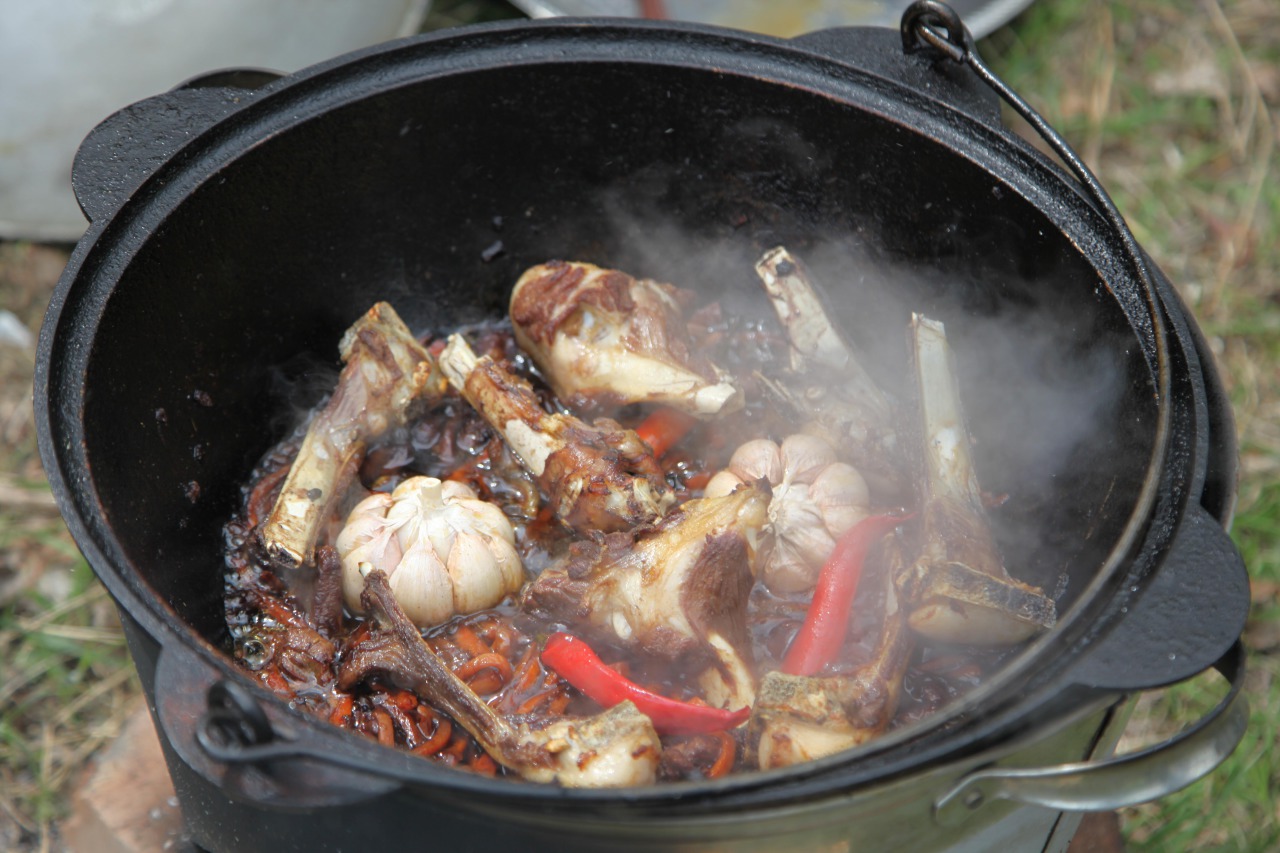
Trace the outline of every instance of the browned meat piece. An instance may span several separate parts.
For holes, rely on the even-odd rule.
[[[653,783],[662,747],[649,719],[628,700],[592,718],[564,718],[539,727],[524,722],[518,725],[498,715],[437,657],[398,605],[383,573],[374,569],[367,574],[364,607],[376,617],[379,626],[364,643],[349,649],[339,671],[338,688],[348,689],[375,672],[386,675],[398,686],[409,690],[444,712],[469,732],[496,761],[531,781],[555,782],[572,787],[619,787]]]
[[[347,331],[340,342],[340,352],[345,365],[331,399],[312,421],[272,510],[260,532],[268,554],[279,564],[295,568],[310,563],[321,525],[327,520],[358,467],[368,441],[405,422],[414,403],[438,396],[444,389],[443,378],[434,371],[433,361],[388,303],[379,302]]]
[[[676,500],[658,464],[639,437],[610,419],[600,418],[590,425],[572,415],[544,412],[531,386],[486,355],[478,358],[461,336],[452,335],[440,357],[440,366],[452,384],[500,435],[547,495],[554,515],[577,533],[623,531],[658,520]]]
[[[562,621],[604,642],[631,648],[644,655],[679,663],[686,672],[703,672],[702,685],[712,706],[737,709],[751,704],[754,691],[754,665],[746,625],[747,603],[753,581],[749,565],[756,537],[768,518],[769,488],[763,480],[722,497],[687,501],[651,530],[605,536],[602,542],[579,543],[570,558],[545,570],[521,597],[522,608],[550,622]]]
[[[342,625],[342,566],[340,556],[332,546],[324,545],[316,549],[316,565],[317,573],[313,596],[311,619],[321,634],[330,639],[337,638]]]
[[[884,502],[891,502],[905,491],[906,481],[897,444],[894,403],[866,371],[826,311],[821,298],[802,263],[781,246],[766,253],[755,267],[791,345],[792,376],[767,381],[767,387],[809,421],[804,429],[821,436],[843,452]]]
[[[988,523],[970,453],[970,441],[962,410],[952,354],[942,324],[914,314],[912,322],[913,348],[922,415],[924,486],[921,500],[922,540],[919,556],[901,580],[900,589],[914,631],[942,642],[995,645],[1017,643],[1054,624],[1056,616],[1054,603],[1041,590],[1011,578],[1004,566]]]
[[[660,403],[703,417],[740,408],[744,398],[724,374],[691,346],[676,287],[579,262],[554,261],[529,268],[519,279],[511,296],[510,315],[519,345],[533,357],[560,398],[575,407],[590,406],[606,409],[629,403]]]

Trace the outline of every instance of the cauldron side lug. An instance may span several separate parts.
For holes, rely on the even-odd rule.
[[[1198,504],[1188,506],[1159,569],[1151,574],[1132,596],[1120,595],[1125,611],[1110,631],[1087,647],[1066,675],[1064,681],[1088,689],[1121,693],[1164,687],[1187,679],[1213,666],[1235,644],[1243,632],[1250,605],[1249,579],[1242,557],[1220,522]]]
[[[165,162],[194,138],[255,98],[263,87],[281,76],[275,72],[253,69],[227,69],[201,75],[184,82],[172,90],[131,104],[108,116],[90,132],[77,150],[72,167],[72,187],[81,210],[89,221],[100,221],[109,217]]]

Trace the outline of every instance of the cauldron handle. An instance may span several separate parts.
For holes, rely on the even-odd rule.
[[[915,0],[903,13],[900,24],[903,52],[909,54],[930,50],[958,65],[966,67],[1001,100],[1021,116],[1069,169],[1121,240],[1124,249],[1147,292],[1155,294],[1156,286],[1145,256],[1116,206],[1098,179],[1065,139],[1027,102],[1010,87],[981,59],[972,36],[955,10],[939,0]],[[1162,399],[1167,395],[1167,387],[1161,387],[1160,392]]]
[[[170,91],[136,102],[108,116],[89,133],[79,146],[72,167],[72,187],[81,210],[91,222],[106,219],[138,189],[142,183],[187,142],[248,102],[263,86],[282,76],[276,72],[254,69],[229,69],[207,73],[185,81]]]
[[[934,818],[942,826],[956,826],[992,800],[1005,800],[1064,811],[1109,811],[1158,799],[1191,784],[1211,772],[1236,748],[1243,736],[1249,717],[1248,702],[1242,692],[1245,651],[1238,640],[1214,666],[1228,681],[1231,688],[1218,705],[1199,721],[1171,738],[1144,749],[1106,759],[1034,768],[995,767],[972,772],[934,802]]]

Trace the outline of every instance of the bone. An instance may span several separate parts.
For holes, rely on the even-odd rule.
[[[909,625],[918,633],[935,641],[987,645],[1005,645],[1022,641],[1056,623],[1055,605],[1041,590],[1011,578],[1004,565],[988,521],[970,451],[970,440],[962,409],[954,359],[943,324],[915,314],[911,324],[912,348],[919,394],[922,424],[921,546],[919,555],[902,579],[900,591],[909,610]]]
[[[895,593],[895,579],[903,567],[903,558],[896,544],[890,547],[889,567],[880,575],[885,591],[885,609],[874,657],[848,676],[826,677],[791,676],[777,671],[764,677],[747,728],[748,753],[754,754],[760,768],[777,768],[816,759],[864,744],[886,733],[896,712],[915,643]]]
[[[660,467],[638,435],[607,418],[598,418],[591,424],[569,414],[544,412],[531,386],[486,355],[478,358],[462,336],[452,334],[440,357],[440,365],[450,382],[499,434],[547,496],[555,516],[577,533],[625,531],[660,519],[676,500],[668,485]]]
[[[320,531],[344,493],[364,456],[367,442],[404,423],[416,405],[438,397],[445,387],[429,353],[419,344],[390,305],[380,301],[347,330],[340,343],[340,353],[345,364],[331,399],[312,421],[273,508],[261,528],[261,538],[268,555],[278,564],[295,569],[311,563]]]
[[[822,298],[802,262],[782,246],[765,253],[755,268],[791,346],[791,377],[761,377],[766,391],[808,420],[803,429],[821,436],[844,453],[884,502],[896,502],[906,485],[897,444],[894,402],[871,377],[825,308]]]
[[[400,687],[408,689],[446,713],[474,737],[494,760],[533,782],[557,782],[569,787],[621,787],[653,783],[662,746],[649,720],[628,700],[593,718],[564,718],[539,729],[526,723],[517,725],[497,714],[437,657],[399,606],[383,572],[371,569],[367,574],[364,605],[377,619],[385,635],[377,638],[363,656],[353,656],[339,673],[339,689],[348,689],[375,669],[384,672]]]

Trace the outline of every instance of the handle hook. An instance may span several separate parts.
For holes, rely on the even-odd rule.
[[[910,54],[931,47],[956,63],[965,64],[974,46],[973,38],[957,12],[951,7],[936,0],[918,0],[905,10],[900,25],[904,52]]]
[[[196,731],[196,738],[209,754],[216,757],[269,743],[276,738],[270,721],[260,705],[243,687],[228,680],[219,680],[210,686],[207,695],[207,709]]]

